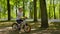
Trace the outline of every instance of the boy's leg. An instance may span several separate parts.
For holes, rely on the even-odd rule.
[[[17,19],[18,27],[19,31],[22,27],[23,26],[20,26],[23,21],[22,19],[18,20]]]
[[[19,31],[21,29],[20,26],[20,20],[17,20],[18,26],[17,25]]]

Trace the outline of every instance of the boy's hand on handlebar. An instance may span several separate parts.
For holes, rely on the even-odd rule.
[[[27,17],[23,17],[20,19],[24,19],[22,20],[27,19]]]
[[[27,19],[27,17],[24,18]]]

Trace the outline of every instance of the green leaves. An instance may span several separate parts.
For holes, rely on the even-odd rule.
[[[23,8],[23,1],[24,1],[24,5],[25,9],[26,13],[25,11],[25,15],[29,17],[30,9],[32,14],[33,13],[35,13],[33,11],[34,7],[33,0],[14,0],[10,0],[10,3],[11,15],[13,18],[16,18],[16,11],[18,7],[22,6]],[[59,12],[57,11],[59,11],[58,8],[59,10],[60,0],[55,0],[54,1],[56,1],[56,2],[53,7],[53,4],[53,0],[49,0],[46,0],[47,11],[49,15],[49,9],[50,7],[50,11],[52,18],[53,16],[53,12],[54,12],[53,8],[55,6],[56,7],[55,11],[56,9],[56,15],[58,15]],[[0,0],[0,9],[3,11],[0,12],[1,18],[7,18],[8,13],[7,10],[7,0]],[[36,7],[37,5],[37,9],[38,15],[37,13],[38,16],[36,17],[39,17],[40,6],[38,5],[40,5],[39,0],[37,0],[36,4],[37,3]],[[43,5],[43,4],[42,3],[42,5]],[[57,16],[57,17],[58,17],[59,16]]]

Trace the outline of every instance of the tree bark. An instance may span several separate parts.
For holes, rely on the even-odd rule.
[[[38,0],[34,0],[34,22],[38,21],[37,20],[37,11],[36,4],[37,4],[36,1]]]
[[[50,1],[49,12],[49,19],[51,19],[50,11],[51,9],[51,3],[52,5],[51,0]]]
[[[60,3],[59,5],[59,20],[60,18]]]
[[[40,4],[41,14],[41,27],[43,28],[47,28],[48,26],[48,18],[47,13],[46,2],[45,0],[40,0]]]
[[[25,1],[23,0],[23,15],[25,18]]]
[[[56,19],[55,8],[54,0],[53,1],[53,5],[54,15],[54,19]]]
[[[16,2],[16,18],[17,16],[17,0]]]
[[[10,16],[11,18],[10,13],[10,5],[9,1],[11,0],[7,0],[7,4],[8,14],[8,21],[12,20],[11,19]]]
[[[39,9],[39,20],[41,17],[41,11]]]
[[[29,5],[30,9],[30,18],[33,18],[33,14],[32,9],[33,5],[32,7],[33,4],[32,3],[34,2],[30,2],[30,7]]]

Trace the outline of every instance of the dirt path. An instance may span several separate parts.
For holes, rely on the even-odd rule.
[[[54,30],[56,29],[50,29],[40,30],[42,29],[38,30],[33,30],[32,28],[32,31],[28,33],[23,32],[21,33],[17,32],[19,31],[13,31],[11,27],[8,27],[0,29],[0,34],[60,34],[60,29]]]

